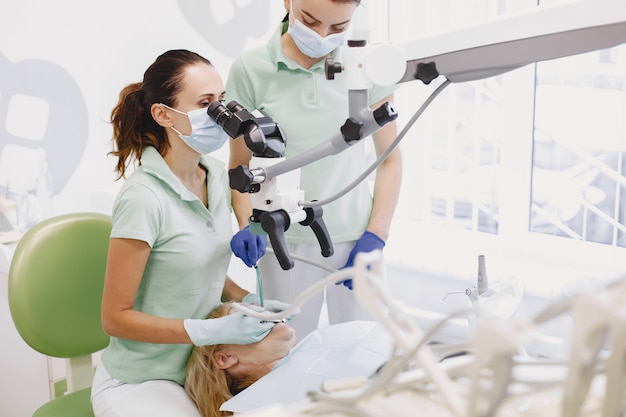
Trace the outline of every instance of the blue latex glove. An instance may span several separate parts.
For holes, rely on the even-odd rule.
[[[366,230],[356,243],[349,255],[346,264],[341,269],[353,266],[356,255],[361,252],[365,253],[373,251],[378,249],[382,250],[386,244],[380,237],[373,233]],[[342,284],[351,290],[352,290],[352,278],[336,283],[336,285]]]
[[[264,307],[268,310],[275,313],[281,312],[285,310],[291,306],[291,304],[285,302],[273,300],[264,300]],[[252,304],[256,305],[260,305],[260,296],[254,293],[249,293],[242,299],[242,303]],[[300,313],[300,309],[297,309],[289,315],[286,319],[290,320],[298,314]]]
[[[184,327],[187,333],[194,344],[198,346],[221,344],[236,344],[243,345],[258,342],[264,338],[275,324],[270,322],[262,322],[257,318],[251,317],[239,312],[235,312],[223,317],[214,319],[184,319]]]
[[[258,235],[251,232],[249,226],[247,226],[235,234],[230,241],[230,245],[233,252],[239,258],[249,267],[253,267],[257,262],[266,252],[267,240],[267,236],[263,235]]]

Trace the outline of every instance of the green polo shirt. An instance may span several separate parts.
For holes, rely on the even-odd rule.
[[[248,51],[236,58],[231,67],[226,86],[226,102],[235,100],[250,111],[258,109],[273,119],[283,130],[286,136],[286,157],[294,156],[335,136],[348,117],[348,96],[342,73],[336,75],[334,80],[325,79],[324,59],[307,70],[285,56],[282,49],[281,36],[287,29],[287,22],[278,27],[268,44]],[[324,158],[302,168],[300,186],[305,193],[305,200],[319,200],[329,197],[345,187],[354,180],[374,161],[375,155],[370,138],[364,138],[358,143],[338,154]],[[372,206],[372,197],[366,180],[346,195],[324,207],[323,219],[334,242],[344,242],[358,239],[367,227]],[[294,225],[286,232],[286,241],[292,243],[318,243],[311,228]],[[393,92],[397,86],[372,88],[369,95],[370,105],[379,102]],[[336,60],[340,62],[339,49],[333,52]]]
[[[126,180],[115,201],[113,208],[111,237],[142,240],[150,245],[151,251],[134,304],[134,310],[161,317],[178,319],[205,318],[212,309],[219,304],[230,259],[229,241],[232,236],[230,194],[224,164],[213,158],[203,155],[200,163],[207,171],[208,208],[176,177],[154,147],[147,147],[143,152],[141,166]],[[102,355],[103,364],[112,377],[128,383],[139,383],[147,380],[162,379],[184,384],[186,362],[193,345],[181,344],[150,344],[113,337]]]

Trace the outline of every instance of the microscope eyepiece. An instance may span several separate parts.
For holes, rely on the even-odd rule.
[[[215,101],[210,104],[207,110],[207,114],[217,123],[224,128],[224,124],[232,115],[231,111],[219,101]]]
[[[246,110],[243,106],[236,101],[232,100],[234,101],[230,101],[226,106],[228,109],[234,113],[236,113],[242,110]]]

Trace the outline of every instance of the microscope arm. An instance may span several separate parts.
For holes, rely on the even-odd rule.
[[[349,120],[362,124],[361,138],[370,135],[385,124],[375,123],[375,113],[368,109],[368,89],[374,85],[390,85],[417,80],[427,84],[441,75],[452,82],[465,82],[495,76],[531,63],[583,53],[615,46],[626,42],[626,2],[622,0],[580,0],[569,3],[536,7],[526,12],[496,18],[480,24],[453,31],[420,38],[396,45],[390,44],[367,45],[362,41],[348,41],[348,46],[343,47],[343,60],[341,64],[327,61],[327,78],[334,78],[335,73],[344,72],[346,87],[349,92]],[[355,142],[346,140],[340,131],[325,142],[268,168],[252,171],[255,183],[259,183],[342,151]],[[380,111],[395,119],[397,115],[388,102],[387,108]]]
[[[257,169],[250,169],[250,178],[253,183],[257,181],[264,182],[274,177],[304,166],[321,159],[341,152],[361,139],[370,135],[375,132],[387,123],[397,118],[398,114],[390,103],[386,103],[373,111],[369,106],[367,89],[361,90],[349,90],[350,117],[346,121],[339,131],[328,140],[308,150],[273,165]]]
[[[620,0],[580,0],[556,5],[542,5],[521,13],[495,18],[477,25],[414,40],[397,45],[407,59],[405,73],[398,82],[417,80],[420,66],[432,62],[436,64],[437,72],[453,82],[464,82],[491,77],[532,63],[574,55],[615,46],[626,42],[626,3]]]

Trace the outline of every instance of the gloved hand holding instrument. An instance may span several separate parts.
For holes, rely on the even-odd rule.
[[[263,257],[266,251],[267,241],[267,236],[254,234],[250,230],[250,226],[246,226],[232,237],[230,243],[231,249],[235,255],[241,259],[248,267],[253,267],[261,257]]]

